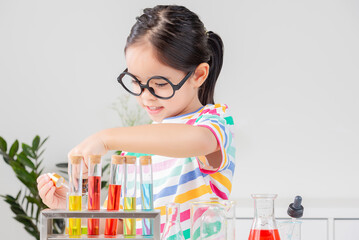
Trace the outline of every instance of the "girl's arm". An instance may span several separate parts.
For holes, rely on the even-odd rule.
[[[206,155],[217,150],[217,140],[211,131],[207,128],[182,124],[156,124],[131,127],[107,129],[100,132],[100,136],[103,140],[108,150],[114,150],[121,149],[129,152],[133,152],[153,154],[171,157],[189,157]]]
[[[129,127],[124,127],[108,129],[103,130],[91,136],[86,139],[72,150],[68,155],[81,155],[85,158],[91,154],[105,155],[109,150],[121,150],[129,152],[143,153],[159,155],[171,157],[182,157],[205,156],[220,150],[216,138],[210,130],[204,127],[188,125],[187,124],[163,123],[159,124],[154,124]],[[215,158],[209,158],[208,161],[210,165],[219,167],[221,159]]]

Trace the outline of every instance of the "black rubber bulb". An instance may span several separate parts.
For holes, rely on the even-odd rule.
[[[304,207],[301,205],[302,201],[302,197],[300,196],[296,196],[294,200],[294,202],[289,205],[288,210],[287,212],[290,217],[295,218],[299,218],[303,216]]]

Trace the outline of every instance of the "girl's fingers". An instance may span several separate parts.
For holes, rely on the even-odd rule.
[[[46,200],[45,197],[48,192],[53,185],[52,181],[48,182],[47,184],[45,184],[40,188],[39,193],[40,197],[44,200]]]
[[[56,189],[53,185],[48,192],[47,190],[47,193],[45,193],[44,198],[45,199],[47,203],[52,203],[54,200],[54,194]]]
[[[51,179],[46,175],[42,175],[44,176],[40,176],[38,179],[38,182],[37,187],[39,190],[45,185],[50,182],[53,182],[49,180]],[[40,178],[42,179],[39,179]]]
[[[47,176],[47,174],[44,174],[40,175],[37,179],[37,183],[38,183],[42,180]]]

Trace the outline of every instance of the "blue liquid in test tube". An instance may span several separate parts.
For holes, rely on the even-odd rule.
[[[141,200],[142,210],[145,211],[149,211],[153,210],[153,188],[152,167],[152,161],[151,156],[142,156],[140,157],[141,179]],[[145,236],[153,236],[153,219],[142,219],[142,235]]]

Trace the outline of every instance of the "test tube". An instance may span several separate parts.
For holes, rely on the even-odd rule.
[[[88,179],[82,179],[82,210],[87,210],[88,194]],[[87,218],[81,218],[81,232],[82,234],[86,234],[88,233],[88,229],[87,222],[88,224]]]
[[[101,174],[102,170],[101,165],[101,155],[90,155],[88,161],[88,210],[100,210],[100,203],[101,183]],[[88,219],[88,235],[99,235],[99,219],[90,219],[92,218]]]
[[[68,194],[68,207],[69,211],[81,211],[82,203],[82,162],[83,156],[70,156],[70,163],[68,171],[69,171],[69,186],[70,188]],[[69,233],[70,237],[77,237],[81,236],[81,218],[69,218]]]
[[[107,210],[113,210],[118,211],[120,207],[120,203],[121,189],[124,171],[124,164],[125,156],[113,155],[111,161],[110,175],[109,184],[108,196],[107,205]],[[115,236],[117,233],[117,227],[118,219],[106,219],[105,231],[105,235],[111,236]]]
[[[153,188],[152,165],[152,160],[151,156],[141,156],[140,159],[140,172],[141,194],[141,200],[142,210],[144,211],[148,211],[153,210],[154,206],[153,205]],[[142,219],[142,235],[145,236],[153,236],[153,219]]]
[[[136,157],[134,156],[126,156],[125,160],[125,164],[124,187],[124,210],[127,211],[131,211],[136,210],[136,170],[137,172],[136,163]],[[124,236],[127,237],[131,237],[136,236],[136,219],[133,219],[128,218],[124,219]]]

